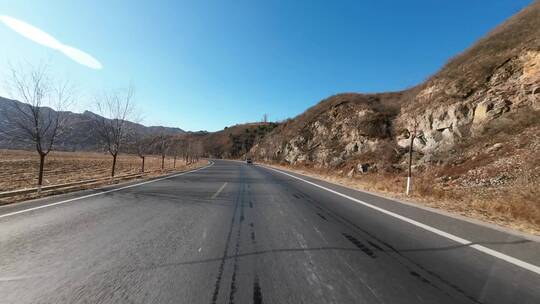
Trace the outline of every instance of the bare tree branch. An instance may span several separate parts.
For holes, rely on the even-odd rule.
[[[46,65],[40,65],[36,67],[28,65],[28,66],[10,67],[10,76],[7,82],[12,99],[10,107],[2,115],[12,128],[8,130],[0,130],[3,137],[20,144],[33,144],[40,157],[40,165],[38,179],[38,188],[42,185],[45,156],[52,150],[59,134],[67,127],[64,121],[66,110],[70,105],[73,98],[73,93],[69,80],[60,84],[61,93],[56,95],[56,88]]]
[[[127,121],[133,113],[133,104],[134,88],[130,85],[127,89],[106,93],[100,98],[96,98],[96,108],[99,115],[92,116],[92,121],[99,138],[113,158],[111,176],[114,176],[115,171],[116,159],[121,148],[126,143],[130,131],[127,126]]]

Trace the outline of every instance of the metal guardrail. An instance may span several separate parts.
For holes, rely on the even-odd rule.
[[[89,184],[110,180],[111,181],[117,181],[125,179],[132,178],[142,177],[150,173],[160,172],[160,170],[155,171],[151,171],[143,173],[135,173],[123,175],[115,176],[114,178],[108,177],[97,178],[93,179],[73,182],[61,184],[54,185],[42,186],[41,189],[37,187],[6,191],[4,192],[0,192],[0,198],[4,198],[9,197],[20,195],[30,194],[49,191],[56,190]]]

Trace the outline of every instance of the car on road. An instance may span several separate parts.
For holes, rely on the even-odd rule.
[[[252,164],[253,163],[252,158],[248,157],[247,159],[246,157],[246,163],[248,164]]]

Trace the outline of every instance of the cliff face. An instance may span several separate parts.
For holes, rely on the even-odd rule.
[[[411,133],[416,128],[418,136],[414,142],[416,163],[427,165],[447,161],[457,154],[466,155],[469,149],[480,149],[475,143],[489,144],[491,133],[496,129],[503,133],[511,134],[512,139],[527,136],[532,128],[540,126],[540,2],[537,1],[498,27],[466,51],[449,61],[440,71],[425,82],[411,89],[401,92],[377,94],[341,94],[326,99],[297,117],[281,125],[252,148],[251,153],[262,159],[320,167],[335,168],[347,167],[362,171],[362,164],[385,171],[400,170],[404,168]]]
[[[253,154],[265,159],[283,161],[290,163],[304,163],[334,167],[341,165],[345,160],[361,156],[376,153],[384,146],[391,144],[393,137],[392,122],[398,113],[398,109],[395,105],[402,95],[401,93],[367,95],[355,94],[342,94],[331,97],[310,109],[293,120],[283,123],[252,149]]]
[[[463,96],[457,95],[455,80],[447,79],[435,79],[424,85],[422,90],[416,95],[413,102],[404,106],[395,121],[395,127],[409,130],[416,120],[418,124],[418,128],[423,135],[415,144],[415,148],[423,153],[443,152],[453,148],[458,142],[471,137],[481,137],[486,126],[496,124],[498,119],[510,112],[531,111],[540,111],[540,51],[524,49],[498,66],[486,77],[484,82]],[[397,136],[396,141],[399,146],[406,147],[409,142],[407,136]]]

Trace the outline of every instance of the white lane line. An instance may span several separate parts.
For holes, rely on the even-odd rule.
[[[40,209],[44,208],[58,205],[79,200],[96,196],[104,194],[118,191],[151,183],[180,176],[190,173],[205,169],[214,165],[214,162],[210,162],[210,164],[206,166],[193,170],[184,172],[177,174],[161,178],[151,180],[139,183],[126,186],[105,191],[82,196],[66,200],[48,204],[26,209],[0,215],[0,218],[3,218]]]
[[[214,199],[221,193],[228,183],[229,182],[225,182],[217,191],[211,198],[212,199]]]
[[[0,282],[7,282],[14,281],[31,279],[40,277],[44,277],[46,275],[25,275],[21,276],[5,277],[0,277]]]
[[[360,200],[355,198],[306,180],[288,173],[270,167],[258,165],[261,167],[281,173],[288,176],[302,181],[311,185],[348,199],[365,206],[406,222],[456,242],[462,244],[494,257],[498,258],[512,264],[540,275],[540,267],[526,262],[502,253],[478,244],[474,244],[468,240],[446,232],[398,214]]]

